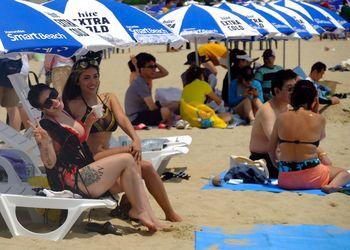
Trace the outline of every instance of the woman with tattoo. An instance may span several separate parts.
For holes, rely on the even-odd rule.
[[[47,175],[50,186],[54,190],[60,190],[67,189],[80,194],[84,197],[91,198],[95,198],[99,197],[108,191],[115,195],[124,190],[133,208],[128,212],[130,217],[137,219],[151,231],[155,231],[161,228],[152,211],[143,186],[143,182],[137,172],[135,162],[130,154],[122,154],[114,155],[95,161],[85,142],[89,135],[92,124],[97,120],[93,112],[89,113],[84,123],[75,120],[68,113],[63,110],[64,105],[60,99],[56,90],[44,84],[38,84],[31,88],[28,94],[28,100],[32,106],[42,111],[44,115],[40,122],[36,124],[31,124],[34,134],[35,139],[38,144],[40,151],[42,160],[47,170]]]
[[[63,100],[66,111],[78,120],[86,121],[88,115],[91,111],[93,105],[102,104],[104,109],[103,116],[94,123],[92,125],[89,138],[87,142],[96,160],[112,155],[124,153],[128,153],[132,155],[140,167],[139,171],[142,177],[145,181],[146,186],[157,202],[164,211],[166,219],[173,222],[181,221],[181,218],[173,209],[168,198],[164,185],[162,181],[150,162],[141,160],[141,147],[140,140],[119,102],[116,96],[112,93],[108,93],[97,94],[100,82],[99,79],[99,65],[92,60],[80,60],[75,63],[71,74],[63,91]],[[110,148],[109,144],[113,133],[118,128],[118,124],[122,129],[132,140],[132,144],[129,146]]]

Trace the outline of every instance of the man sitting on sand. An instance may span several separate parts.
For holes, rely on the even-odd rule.
[[[287,111],[290,101],[290,94],[296,82],[297,75],[291,70],[281,70],[276,73],[274,78],[271,84],[272,95],[272,99],[262,105],[256,114],[251,133],[250,146],[250,150],[251,154],[249,158],[253,160],[265,159],[268,167],[269,173],[270,178],[278,178],[278,169],[274,167],[271,161],[268,153],[269,147],[269,142],[275,121],[277,116],[281,113]]]
[[[329,96],[329,94],[331,94],[329,89],[319,84],[318,82],[323,76],[326,70],[326,65],[321,62],[317,62],[312,65],[311,70],[309,76],[305,79],[314,83],[314,85],[318,92],[318,97],[320,105],[321,104],[335,105],[340,103],[340,99],[338,97],[334,96]]]
[[[151,126],[171,126],[174,120],[173,110],[177,109],[180,103],[171,103],[166,107],[162,107],[153,100],[152,93],[152,80],[156,78],[157,71],[161,66],[157,63],[155,58],[153,55],[146,53],[140,53],[137,57],[137,68],[139,72],[139,76],[134,81],[127,89],[125,97],[125,110],[128,117],[133,125],[143,124]]]
[[[276,56],[274,51],[270,49],[266,49],[263,53],[262,57],[263,57],[264,64],[259,68],[257,70],[255,74],[255,79],[259,81],[261,84],[263,89],[264,95],[264,100],[265,102],[271,99],[271,83],[274,72],[275,73],[283,69],[281,66],[275,65],[275,60]]]

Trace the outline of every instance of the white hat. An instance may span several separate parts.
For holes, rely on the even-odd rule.
[[[246,54],[244,55],[237,55],[236,58],[238,59],[245,60],[249,62],[252,62],[254,60]]]

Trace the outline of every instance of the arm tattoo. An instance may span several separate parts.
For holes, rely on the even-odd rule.
[[[98,165],[96,170],[88,165],[86,167],[82,168],[82,170],[80,173],[80,175],[84,184],[87,186],[89,186],[100,181],[103,174],[103,168],[99,166]]]

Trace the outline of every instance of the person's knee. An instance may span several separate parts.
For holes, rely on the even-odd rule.
[[[156,172],[151,162],[146,161],[142,161],[141,164],[142,177],[144,175],[146,175],[155,174]]]

